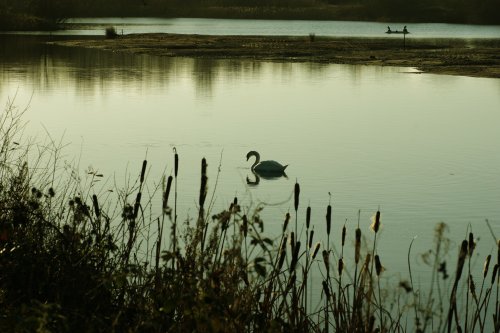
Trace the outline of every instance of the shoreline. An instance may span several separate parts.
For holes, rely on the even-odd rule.
[[[51,45],[91,48],[108,51],[136,54],[147,54],[155,56],[209,58],[220,59],[249,59],[266,61],[311,62],[338,64],[389,66],[412,67],[427,73],[489,78],[500,78],[500,39],[460,39],[436,38],[428,39],[412,38],[410,34],[404,38],[381,37],[377,38],[351,37],[295,36],[263,36],[193,35],[157,33],[123,35],[108,40],[100,36],[50,42]]]

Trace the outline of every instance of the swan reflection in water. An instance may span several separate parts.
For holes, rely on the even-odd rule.
[[[255,179],[253,182],[247,175],[247,184],[251,185],[255,185],[259,184],[260,178],[269,179],[267,180],[276,179],[282,177],[287,177],[285,170],[288,165],[283,165],[273,160],[268,160],[260,162],[260,154],[255,151],[250,151],[247,155],[247,162],[253,155],[256,159],[251,167],[252,174],[253,172]]]

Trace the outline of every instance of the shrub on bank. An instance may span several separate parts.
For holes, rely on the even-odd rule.
[[[340,235],[332,233],[332,206],[327,204],[324,226],[316,226],[316,232],[324,234],[327,241],[319,242],[311,223],[311,208],[307,206],[305,218],[299,217],[300,185],[296,183],[294,189],[293,210],[283,217],[282,233],[275,239],[264,236],[264,222],[259,215],[263,207],[244,208],[236,197],[222,212],[213,213],[208,199],[207,162],[202,159],[197,215],[192,222],[178,221],[177,216],[179,155],[174,151],[174,172],[145,197],[147,161],[144,161],[136,182],[130,188],[118,191],[116,200],[94,191],[96,182],[102,175],[90,171],[87,184],[73,172],[59,167],[60,148],[51,144],[34,156],[29,153],[36,148],[22,141],[22,113],[17,113],[11,102],[0,119],[0,331],[32,331],[79,332],[98,331],[161,332],[261,332],[375,332],[422,332],[454,330],[485,331],[498,323],[498,272],[500,256],[495,264],[487,257],[481,281],[474,281],[471,261],[476,245],[472,232],[461,244],[454,274],[447,271],[445,257],[447,242],[445,224],[439,224],[435,233],[435,246],[426,257],[432,272],[430,290],[423,290],[411,279],[387,286],[384,279],[383,254],[378,251],[378,235],[381,223],[381,211],[374,213],[371,235],[363,235],[359,219],[354,232],[344,225]],[[152,197],[161,197],[162,206],[155,212]],[[312,287],[323,292],[321,298],[313,298]],[[322,280],[313,282],[311,278],[314,268]],[[447,280],[451,287],[448,292],[443,286]],[[300,235],[301,223],[306,232]]]

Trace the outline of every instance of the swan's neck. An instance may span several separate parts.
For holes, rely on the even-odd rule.
[[[253,170],[260,161],[260,154],[257,152],[252,152],[252,155],[255,156],[256,159],[251,168]]]

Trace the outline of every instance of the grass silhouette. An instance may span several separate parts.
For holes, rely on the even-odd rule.
[[[179,224],[176,205],[181,195],[176,191],[180,156],[174,149],[175,173],[165,178],[164,184],[151,189],[147,188],[147,161],[143,161],[137,180],[127,188],[117,192],[118,199],[95,191],[95,181],[103,175],[91,173],[87,184],[71,172],[65,176],[58,175],[69,171],[59,166],[60,147],[52,139],[43,151],[22,141],[22,113],[9,101],[0,119],[0,330],[18,332],[93,332],[236,332],[481,332],[499,329],[499,288],[500,242],[496,262],[490,274],[492,255],[486,258],[479,290],[476,286],[471,258],[477,246],[472,233],[461,244],[451,290],[443,287],[448,282],[447,263],[443,259],[449,242],[444,224],[436,225],[435,244],[426,259],[432,269],[430,286],[423,290],[413,282],[409,260],[410,281],[402,281],[395,285],[384,285],[383,253],[378,252],[377,234],[381,223],[380,209],[374,215],[371,234],[363,235],[359,221],[354,233],[352,258],[344,255],[351,234],[345,223],[338,241],[331,234],[332,210],[330,201],[326,209],[326,229],[317,232],[327,232],[327,244],[314,240],[314,229],[310,225],[312,210],[307,206],[305,221],[299,216],[301,190],[298,181],[294,186],[294,211],[285,215],[281,234],[275,239],[264,236],[264,222],[259,215],[263,207],[242,207],[236,198],[222,211],[213,214],[207,202],[207,161],[202,159],[196,223]],[[162,203],[160,211],[155,212],[153,201],[159,196]],[[305,222],[306,234],[301,237],[298,224]],[[322,291],[319,299],[313,298],[312,288]],[[295,229],[289,226],[290,219],[295,219]],[[35,148],[35,157],[29,154]]]

